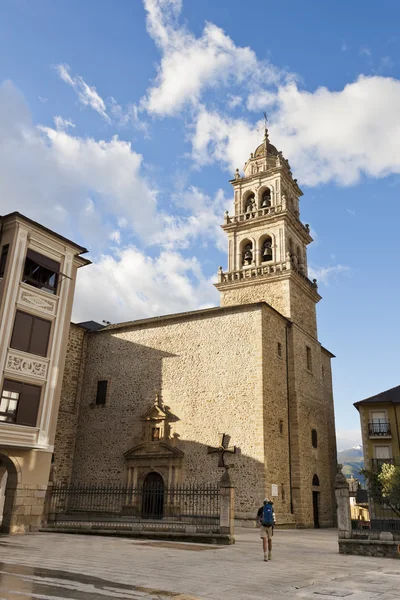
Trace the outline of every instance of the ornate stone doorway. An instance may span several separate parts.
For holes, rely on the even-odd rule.
[[[142,498],[142,518],[149,519],[162,519],[164,511],[164,482],[162,476],[156,472],[151,472],[146,477],[143,483]]]

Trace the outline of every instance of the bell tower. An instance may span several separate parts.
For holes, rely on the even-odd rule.
[[[267,127],[263,141],[250,156],[244,167],[243,178],[237,168],[232,184],[234,191],[234,216],[226,212],[222,227],[228,236],[228,268],[226,272],[219,268],[217,289],[221,292],[221,306],[264,301],[312,335],[317,338],[316,313],[316,303],[322,298],[318,295],[316,280],[310,281],[308,277],[307,256],[307,245],[312,242],[309,226],[301,224],[299,210],[299,199],[303,194],[292,174],[289,163],[270,142]]]

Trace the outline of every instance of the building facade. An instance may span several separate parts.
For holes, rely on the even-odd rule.
[[[208,453],[208,446],[217,446],[220,433],[227,433],[240,453],[228,459],[232,466],[231,475],[235,482],[236,519],[253,520],[263,497],[272,496],[279,524],[303,526],[329,526],[335,521],[334,479],[336,472],[336,452],[330,352],[323,348],[317,338],[316,304],[320,299],[316,284],[308,279],[306,247],[312,241],[308,227],[302,224],[299,217],[299,198],[302,194],[286,160],[269,141],[267,130],[264,141],[246,163],[243,178],[237,171],[232,182],[234,193],[234,215],[226,214],[223,227],[228,237],[228,269],[219,269],[217,287],[221,294],[221,307],[112,325],[96,331],[88,331],[72,325],[66,373],[74,373],[74,378],[64,377],[55,453],[55,476],[58,481],[78,483],[125,483],[142,487],[150,476],[164,485],[215,482],[221,477],[214,455]]]
[[[12,213],[0,218],[0,388],[1,392],[0,411],[0,469],[2,518],[1,531],[13,533],[36,530],[40,524],[52,457],[57,416],[77,269],[90,263],[80,255],[87,250],[18,213]]]
[[[364,467],[370,470],[378,471],[384,463],[394,464],[400,467],[400,385],[358,402],[354,406],[359,410],[364,456]]]

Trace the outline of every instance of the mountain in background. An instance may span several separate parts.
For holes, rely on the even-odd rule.
[[[364,463],[363,450],[362,446],[357,446],[352,448],[340,451],[337,454],[338,463],[343,465],[343,472],[347,478],[354,477],[358,479],[363,487],[365,484],[365,479],[359,474],[359,470],[364,467]]]

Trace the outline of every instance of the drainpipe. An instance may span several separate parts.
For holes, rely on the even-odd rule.
[[[399,452],[400,454],[400,443],[399,426],[397,414],[396,404],[393,401],[392,403],[394,408],[395,420],[396,424],[397,440],[398,442]]]
[[[290,496],[290,511],[293,515],[293,508],[292,485],[292,469],[291,446],[290,419],[290,402],[289,379],[289,364],[288,349],[289,351],[288,333],[289,323],[286,323],[286,382],[287,404],[287,412],[288,418],[287,422],[288,430],[289,468],[289,474]]]

